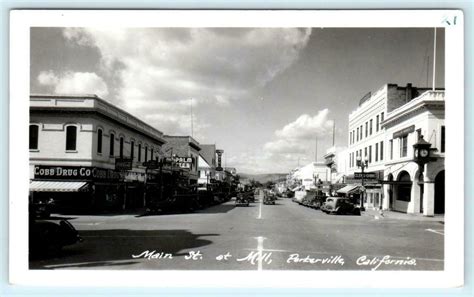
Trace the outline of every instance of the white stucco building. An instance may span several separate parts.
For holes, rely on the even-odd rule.
[[[386,155],[384,173],[384,178],[389,182],[384,184],[384,208],[410,213],[421,213],[427,216],[444,213],[445,196],[444,175],[445,135],[445,92],[441,90],[429,90],[399,107],[389,110],[382,125],[385,130]],[[432,144],[431,148],[437,149],[431,153],[436,158],[424,166],[424,173],[420,176],[419,166],[414,162],[414,151],[413,146],[418,140],[421,135],[424,140]]]

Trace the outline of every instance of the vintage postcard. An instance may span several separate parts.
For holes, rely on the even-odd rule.
[[[463,285],[463,163],[463,93],[463,13],[455,10],[343,11],[172,11],[46,11],[11,11],[10,142],[10,282],[17,284],[40,285],[158,286],[289,287],[453,287]]]

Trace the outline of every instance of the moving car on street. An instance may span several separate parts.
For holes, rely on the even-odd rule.
[[[238,193],[236,197],[236,200],[235,205],[238,206],[249,206],[249,201],[245,195],[243,194],[245,193]]]
[[[330,197],[326,199],[326,200],[320,208],[322,211],[328,214],[336,214],[340,215],[345,214],[360,215],[360,208],[354,205],[348,198],[336,197]]]

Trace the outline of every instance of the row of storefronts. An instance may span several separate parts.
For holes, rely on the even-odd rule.
[[[130,114],[94,95],[30,95],[30,201],[35,203],[53,200],[56,209],[63,211],[91,211],[151,208],[168,199],[179,197],[195,198],[199,174],[200,143],[189,136],[178,136],[166,135]]]

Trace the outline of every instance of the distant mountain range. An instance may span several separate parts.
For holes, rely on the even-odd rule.
[[[239,173],[241,183],[246,183],[252,179],[261,183],[266,183],[264,182],[272,181],[277,182],[286,180],[287,173],[279,173],[259,174],[255,174]]]

